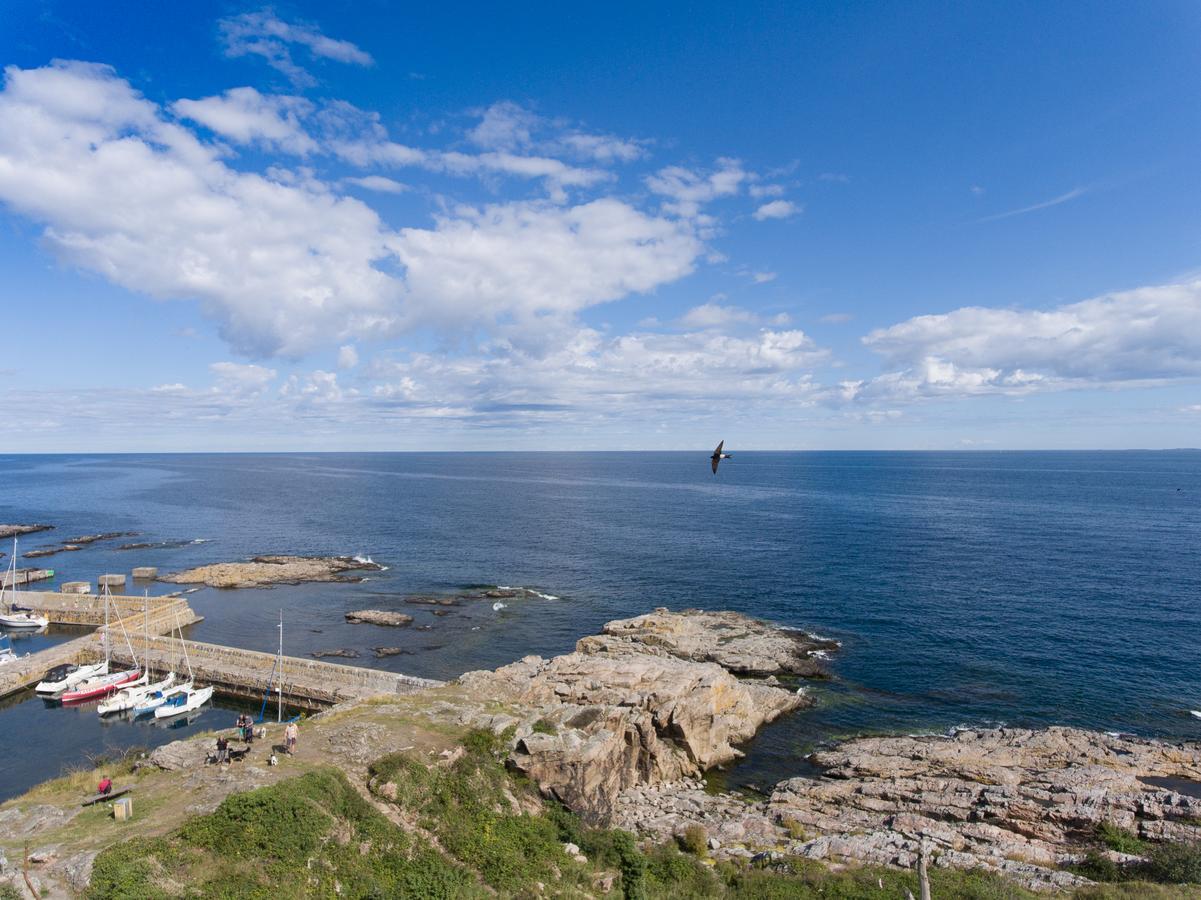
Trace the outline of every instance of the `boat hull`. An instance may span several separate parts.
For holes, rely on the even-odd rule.
[[[194,711],[209,701],[214,689],[210,686],[187,692],[185,700],[181,703],[175,704],[164,704],[155,709],[155,719],[162,719],[184,714]]]
[[[141,674],[140,669],[132,669],[121,672],[114,673],[84,682],[75,688],[64,693],[62,699],[64,703],[74,703],[83,702],[105,696],[118,690],[124,685],[137,680]]]

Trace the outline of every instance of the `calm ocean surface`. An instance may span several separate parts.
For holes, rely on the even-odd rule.
[[[821,705],[766,728],[729,779],[763,785],[803,770],[802,756],[820,741],[861,733],[939,731],[961,724],[1067,724],[1177,738],[1201,738],[1201,722],[1187,713],[1201,707],[1201,452],[739,453],[713,478],[705,453],[0,456],[0,522],[48,522],[58,529],[22,540],[23,551],[86,532],[139,531],[139,541],[206,541],[174,549],[119,551],[115,541],[29,563],[54,567],[59,582],[152,564],[164,571],[263,553],[368,554],[389,568],[363,584],[197,592],[188,599],[206,619],[189,632],[196,639],[274,651],[279,610],[284,609],[286,653],[353,647],[364,655],[357,663],[439,678],[507,662],[528,653],[559,654],[607,620],[660,606],[734,609],[839,638],[844,647],[830,664],[834,680],[813,686]],[[92,755],[124,746],[157,744],[234,719],[234,711],[219,707],[174,730],[123,721],[101,725],[92,709],[63,710],[20,696],[0,709],[1,799]],[[497,613],[487,603],[460,608],[445,618],[414,612],[431,631],[344,625],[344,612],[365,606],[404,609],[403,595],[475,584],[525,585],[559,598],[515,600]],[[14,641],[20,653],[70,636],[53,633]],[[377,662],[368,649],[386,643],[410,652]]]

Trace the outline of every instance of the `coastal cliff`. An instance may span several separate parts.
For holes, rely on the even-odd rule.
[[[470,672],[450,684],[409,695],[345,704],[303,723],[300,755],[265,765],[279,725],[241,763],[207,766],[212,735],[169,744],[141,759],[109,761],[104,770],[134,789],[135,823],[115,823],[104,809],[78,806],[96,774],[84,771],[46,784],[0,807],[0,887],[24,895],[165,896],[215,892],[238,856],[219,849],[248,839],[267,862],[262,872],[248,874],[252,895],[265,877],[296,879],[311,896],[412,895],[674,896],[672,884],[684,880],[694,895],[756,896],[769,882],[786,895],[898,896],[917,887],[913,870],[924,848],[942,897],[997,888],[990,896],[1024,896],[1026,892],[1105,891],[1090,879],[1154,877],[1157,848],[1192,848],[1201,837],[1201,748],[1069,729],[959,731],[947,736],[863,738],[820,750],[809,758],[818,776],[788,778],[762,797],[706,789],[703,773],[740,757],[739,746],[767,722],[813,703],[800,677],[817,676],[836,643],[733,613],[658,611],[611,623],[561,657],[527,657],[493,671]],[[303,851],[289,835],[268,837],[283,814],[309,823]]]

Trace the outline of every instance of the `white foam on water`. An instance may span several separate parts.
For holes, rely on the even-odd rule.
[[[830,659],[829,653],[825,650],[820,650],[809,651],[808,656],[812,658],[826,660]]]
[[[498,612],[503,609],[507,608],[507,604],[497,601],[492,605],[492,609]]]
[[[361,554],[357,554],[351,558],[356,562],[360,564],[369,564],[374,565],[374,562],[370,556],[364,556]]]
[[[1190,714],[1195,717],[1201,719],[1201,711],[1195,710],[1190,710]]]
[[[189,543],[196,544],[206,543],[212,541],[212,539],[196,538]]]

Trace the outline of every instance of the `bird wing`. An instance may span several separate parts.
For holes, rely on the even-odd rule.
[[[724,438],[717,446],[714,452],[714,456],[720,457],[723,449],[724,443]]]
[[[711,463],[712,471],[714,475],[717,473],[718,467],[720,460],[720,456],[716,454],[711,458]]]

